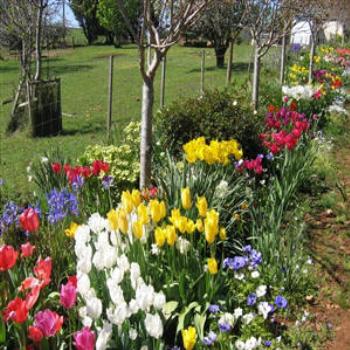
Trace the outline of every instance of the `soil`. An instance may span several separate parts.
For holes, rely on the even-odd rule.
[[[309,224],[311,240],[311,249],[314,261],[319,265],[319,292],[312,305],[310,311],[315,317],[313,322],[316,331],[320,331],[321,327],[324,326],[328,329],[332,330],[332,339],[325,343],[321,350],[350,350],[350,143],[348,142],[335,150],[334,155],[337,168],[338,178],[343,189],[343,194],[339,191],[339,196],[335,209],[319,209],[304,219]],[[339,216],[339,211],[343,214],[341,220]]]

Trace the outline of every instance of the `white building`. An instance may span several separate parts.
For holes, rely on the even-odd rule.
[[[301,44],[299,45],[305,46],[310,45],[311,39],[311,28],[309,22],[305,21],[297,21],[293,26],[291,32],[291,38],[290,40],[291,44]]]

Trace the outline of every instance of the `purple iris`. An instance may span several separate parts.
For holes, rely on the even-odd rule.
[[[209,346],[213,345],[217,338],[217,335],[212,331],[210,331],[207,336],[203,338],[203,344]]]
[[[252,246],[251,245],[247,245],[243,247],[243,252],[247,254],[250,254],[252,250]]]
[[[247,298],[247,305],[250,306],[255,305],[257,300],[257,297],[255,293],[250,293]]]
[[[72,186],[73,190],[76,192],[81,188],[83,187],[84,183],[84,178],[82,176],[78,175],[73,179]]]
[[[283,296],[279,295],[275,298],[275,302],[276,306],[280,309],[284,309],[287,308],[288,304],[288,302]]]
[[[259,252],[253,249],[251,252],[249,257],[251,266],[254,268],[255,268],[262,263],[262,254]]]
[[[108,176],[103,177],[102,181],[102,185],[105,190],[108,190],[112,185],[114,179],[113,176],[108,175]]]
[[[230,324],[226,323],[219,323],[219,328],[221,332],[225,333],[230,332],[232,328]]]
[[[215,314],[219,312],[220,310],[220,309],[219,305],[213,304],[211,304],[208,309],[210,313]]]
[[[268,340],[264,342],[264,344],[266,347],[270,347],[272,344],[272,342]]]
[[[18,219],[19,215],[23,210],[21,207],[17,206],[14,202],[10,201],[4,205],[2,214],[0,217],[0,236],[9,229],[10,226],[14,225],[18,225]]]
[[[293,43],[290,48],[290,50],[294,53],[298,53],[301,49],[302,48],[301,44],[297,43]]]

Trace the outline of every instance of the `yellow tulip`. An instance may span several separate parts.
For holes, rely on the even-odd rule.
[[[175,225],[175,223],[181,216],[180,210],[176,208],[174,209],[172,209],[171,213],[171,217],[169,219],[171,223]]]
[[[211,244],[214,242],[215,238],[219,231],[219,214],[213,209],[209,211],[208,212],[205,221],[204,227],[205,229],[205,236],[208,243]]]
[[[188,219],[187,218],[186,227],[186,231],[188,234],[192,234],[195,231],[196,227],[194,222],[192,221],[194,220]]]
[[[207,213],[208,208],[208,204],[206,198],[203,196],[199,197],[198,196],[196,206],[198,210],[199,214],[201,217],[205,217]]]
[[[118,229],[124,234],[126,234],[128,231],[128,223],[127,212],[124,208],[120,208],[118,214]]]
[[[214,258],[209,258],[207,262],[207,265],[209,273],[213,275],[218,273],[218,264],[216,259]]]
[[[132,226],[134,236],[138,239],[141,239],[143,235],[143,225],[141,221],[135,221]]]
[[[147,208],[145,204],[143,203],[142,203],[138,206],[137,210],[138,220],[144,224],[148,224],[150,221],[150,217],[149,219]]]
[[[192,206],[192,201],[190,189],[191,188],[187,187],[181,189],[181,199],[182,205],[184,209],[189,210]]]
[[[221,229],[220,227],[219,235],[221,240],[225,240],[227,239],[227,235],[226,230],[223,226]]]
[[[167,243],[169,246],[173,246],[175,243],[177,239],[176,231],[175,227],[171,225],[167,225],[166,230],[166,237]]]
[[[201,233],[204,231],[204,227],[203,222],[201,219],[197,219],[196,221],[196,225],[195,223],[197,231]]]
[[[164,201],[160,202],[157,200],[151,200],[149,203],[149,209],[152,220],[156,223],[157,223],[161,220],[166,216],[166,210]]]
[[[131,196],[132,202],[134,207],[136,208],[140,205],[141,201],[142,200],[140,191],[139,191],[135,189],[133,190],[132,191]]]
[[[192,350],[194,347],[196,343],[197,337],[196,329],[192,326],[191,326],[186,329],[183,329],[182,331],[182,335],[183,345],[185,349],[186,350]]]
[[[155,230],[155,241],[158,247],[162,247],[165,243],[166,239],[166,235],[164,230],[162,228],[158,227]]]
[[[187,218],[184,216],[180,216],[175,222],[175,226],[180,232],[180,233],[184,234],[186,232],[187,228]]]
[[[73,222],[71,222],[69,228],[64,231],[65,235],[70,238],[74,238],[77,230],[79,226],[77,223]]]
[[[166,212],[166,205],[164,201],[161,201],[159,205],[159,207],[161,219],[165,218],[167,213]]]
[[[123,191],[122,194],[121,198],[122,204],[127,213],[130,213],[132,211],[133,207],[133,203],[131,193],[128,191]]]
[[[107,214],[107,218],[110,226],[112,230],[117,230],[118,228],[118,214],[116,210],[115,209],[111,209]]]

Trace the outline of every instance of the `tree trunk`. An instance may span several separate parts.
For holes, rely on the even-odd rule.
[[[281,54],[281,58],[280,75],[280,84],[283,85],[285,76],[285,72],[286,56],[286,42],[287,36],[286,32],[285,32],[282,38]]]
[[[234,43],[231,39],[229,46],[229,55],[227,69],[227,85],[229,85],[231,83],[232,79],[232,73],[233,59],[233,55]]]
[[[227,49],[227,47],[215,47],[216,62],[217,68],[222,68],[224,67],[225,59],[225,53]]]
[[[254,70],[253,74],[252,91],[252,103],[255,110],[257,110],[259,101],[259,94],[260,74],[260,65],[261,61],[260,56],[260,49],[257,47],[255,47],[254,60]]]
[[[36,70],[35,73],[34,80],[40,80],[41,74],[42,59],[41,50],[41,40],[42,24],[43,6],[42,1],[39,5],[37,16],[36,28],[35,47]]]
[[[150,185],[151,175],[152,147],[152,121],[153,113],[154,91],[154,81],[152,77],[144,78],[142,93],[142,105],[141,128],[140,157],[140,189],[146,188]]]
[[[315,37],[312,33],[311,38],[310,56],[309,66],[309,70],[308,83],[312,85],[313,77],[314,57],[315,56],[316,48],[316,35]]]

